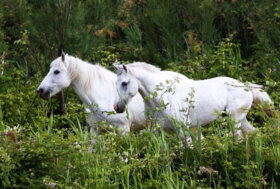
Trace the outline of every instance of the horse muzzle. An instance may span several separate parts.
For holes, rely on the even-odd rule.
[[[123,113],[125,110],[125,105],[123,103],[119,102],[114,105],[114,110],[118,113]]]
[[[50,91],[48,90],[43,89],[45,88],[39,88],[36,90],[39,96],[43,99],[45,99],[45,100],[50,98]]]

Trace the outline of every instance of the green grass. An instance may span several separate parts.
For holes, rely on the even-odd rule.
[[[23,130],[12,130],[1,135],[0,152],[1,150],[0,171],[1,186],[5,188],[24,187],[46,187],[53,184],[58,188],[199,188],[272,188],[279,187],[279,177],[280,171],[279,162],[280,154],[279,127],[273,118],[269,119],[270,125],[265,125],[256,133],[243,140],[231,136],[230,122],[225,123],[224,120],[219,120],[201,129],[205,136],[204,140],[194,139],[193,148],[186,146],[184,140],[176,135],[170,135],[160,129],[145,129],[139,132],[122,135],[111,132],[104,133],[96,137],[96,143],[93,147],[91,141],[92,137],[78,119],[74,122],[69,122],[71,129],[55,129],[53,123],[53,117],[51,114],[46,128],[30,135],[24,134]]]
[[[275,103],[276,115],[269,118],[259,106],[251,108],[248,116],[253,125],[258,128],[255,133],[241,140],[232,134],[234,130],[232,121],[227,116],[221,117],[214,122],[202,127],[197,124],[197,134],[191,130],[183,129],[184,136],[191,135],[193,140],[192,148],[188,145],[183,137],[179,137],[179,132],[168,134],[155,125],[141,131],[120,135],[103,122],[100,127],[107,132],[101,132],[97,135],[91,134],[85,120],[84,108],[72,89],[66,91],[67,101],[67,113],[63,116],[58,115],[58,99],[54,97],[47,102],[35,97],[35,90],[42,79],[39,75],[29,80],[24,79],[23,69],[7,69],[4,75],[0,75],[1,84],[0,100],[0,188],[47,188],[56,186],[56,188],[276,188],[280,186],[280,144],[279,101],[279,81],[268,77],[267,80],[257,79],[257,72],[246,65],[239,65],[241,58],[238,51],[238,45],[231,43],[229,38],[220,43],[215,52],[206,56],[197,56],[193,61],[189,59],[179,64],[170,64],[170,69],[184,74],[192,78],[209,78],[219,74],[240,78],[243,73],[247,74],[248,80],[258,83],[268,83],[269,93]],[[103,65],[110,67],[114,57],[111,53],[106,51]],[[174,121],[174,127],[179,129],[186,127]],[[190,65],[196,71],[189,69]],[[188,99],[190,105],[193,99]],[[91,143],[95,139],[95,146]],[[200,138],[202,133],[205,139]],[[149,121],[156,124],[155,120]]]
[[[210,1],[178,0],[168,1],[150,0],[98,1],[94,0],[74,1],[59,1],[54,0],[42,1],[14,0],[8,2],[0,1],[0,126],[0,188],[86,188],[280,188],[280,128],[279,113],[280,95],[279,16],[280,4],[274,1]],[[66,52],[90,62],[98,62],[109,69],[116,60],[121,62],[144,61],[174,71],[179,72],[192,79],[204,79],[219,76],[228,76],[243,81],[248,81],[263,85],[275,103],[275,108],[278,112],[275,118],[268,118],[259,107],[252,108],[248,116],[258,131],[242,141],[231,135],[233,123],[227,117],[221,118],[206,126],[198,129],[198,139],[190,130],[183,131],[193,136],[193,148],[189,148],[183,139],[174,134],[168,134],[156,127],[149,128],[142,131],[125,135],[117,135],[114,131],[101,133],[97,136],[91,135],[85,121],[84,108],[73,90],[66,91],[67,101],[67,115],[58,116],[58,99],[54,98],[47,102],[35,97],[35,91],[49,68],[49,64],[57,55],[61,48]],[[176,129],[183,126],[174,122]],[[92,139],[96,139],[96,145],[92,145]],[[200,133],[204,135],[204,140],[200,138]]]

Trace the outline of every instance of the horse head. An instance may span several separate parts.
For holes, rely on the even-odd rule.
[[[68,87],[71,83],[71,77],[68,71],[69,62],[67,60],[67,55],[65,55],[63,51],[61,55],[61,56],[57,58],[51,63],[51,67],[48,73],[37,89],[37,92],[41,98],[45,99],[49,99],[50,98],[59,92],[63,89]]]
[[[118,94],[119,94],[119,98],[117,102],[114,106],[115,111],[118,113],[123,113],[125,110],[126,106],[129,102],[138,92],[138,88],[139,88],[137,80],[127,72],[129,71],[125,65],[115,64],[114,63],[114,67],[116,71],[117,75],[117,80],[116,82]]]

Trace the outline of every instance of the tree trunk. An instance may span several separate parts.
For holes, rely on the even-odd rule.
[[[66,106],[65,101],[63,88],[62,90],[59,94],[60,104],[60,115],[64,115],[66,111]],[[62,50],[61,45],[59,45],[60,47],[58,49],[58,56],[61,56]]]
[[[64,95],[64,91],[62,90],[60,93],[59,98],[60,96],[60,115],[64,115],[66,111],[66,107]]]

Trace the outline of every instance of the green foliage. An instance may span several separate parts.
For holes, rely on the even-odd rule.
[[[6,132],[1,136],[1,162],[0,176],[2,187],[46,187],[50,185],[55,185],[60,188],[68,188],[74,185],[78,188],[130,187],[135,188],[166,187],[175,188],[183,188],[189,185],[193,188],[202,187],[210,187],[221,188],[225,187],[242,188],[259,188],[268,187],[272,181],[278,186],[279,174],[279,131],[279,127],[266,127],[260,132],[246,140],[241,141],[231,136],[229,130],[219,128],[217,123],[203,130],[207,137],[201,143],[200,151],[196,144],[194,149],[185,148],[184,143],[180,137],[169,135],[163,131],[155,132],[144,130],[139,133],[133,133],[121,136],[113,132],[103,134],[96,138],[96,143],[93,147],[87,131],[82,129],[78,121],[72,125],[75,134],[67,130],[62,130],[55,132],[38,132],[28,136],[17,130]]]
[[[234,44],[239,44],[240,53],[251,67],[257,64],[257,68],[261,71],[268,67],[274,69],[279,58],[279,3],[268,1],[211,1],[207,0],[195,1],[186,1],[180,0],[172,1],[146,0],[126,0],[122,1],[104,0],[100,1],[88,0],[81,2],[69,0],[56,1],[52,0],[42,2],[36,1],[14,0],[10,3],[1,2],[0,20],[2,24],[0,35],[3,50],[9,48],[9,59],[15,60],[16,65],[26,66],[31,76],[39,70],[45,73],[51,60],[58,56],[60,49],[85,59],[92,56],[92,50],[106,50],[110,46],[117,49],[125,60],[140,60],[154,63],[166,68],[168,62],[174,62],[178,63],[185,60],[187,52],[201,53],[206,56],[225,38],[230,38]],[[263,63],[260,59],[269,57],[274,60]],[[280,73],[276,71],[275,75]]]
[[[60,188],[121,188],[183,188],[187,187],[196,188],[255,188],[278,187],[280,171],[279,164],[280,147],[279,134],[279,111],[274,118],[267,117],[261,108],[256,107],[249,115],[254,125],[258,127],[258,131],[247,139],[241,140],[231,135],[233,128],[232,120],[227,117],[222,117],[205,127],[197,126],[198,134],[203,133],[206,139],[196,138],[194,133],[188,130],[185,131],[193,137],[193,148],[189,148],[184,139],[177,134],[171,135],[161,130],[159,126],[155,125],[139,132],[120,135],[112,131],[103,133],[97,136],[91,136],[85,123],[85,117],[81,103],[72,89],[66,91],[67,101],[67,115],[58,117],[57,112],[58,101],[54,98],[50,101],[45,101],[35,98],[35,90],[41,78],[38,73],[33,79],[26,76],[24,69],[11,69],[5,63],[0,65],[3,73],[0,77],[2,82],[0,97],[1,106],[0,117],[0,150],[1,154],[0,167],[0,184],[2,188],[28,187],[39,188],[55,187]],[[241,78],[239,74],[246,73],[254,75],[250,70],[241,69],[236,62],[239,60],[243,67],[245,63],[238,54],[238,45],[232,43],[230,39],[226,39],[220,43],[209,57],[196,55],[196,61],[192,66],[197,71],[185,69],[181,66],[171,67],[176,71],[196,77],[209,77],[218,73],[235,74],[237,78]],[[108,67],[116,60],[120,58],[121,54],[113,49],[97,51],[91,58]],[[206,60],[214,70],[207,72],[201,67]],[[164,89],[160,84],[157,90],[172,92],[172,82],[165,81],[171,85]],[[277,107],[279,101],[279,95],[275,91],[272,95]],[[93,137],[97,141],[94,146],[91,141]],[[278,86],[271,85],[274,89],[279,90]],[[192,102],[192,93],[188,102]],[[178,124],[178,128],[186,126]],[[232,72],[239,69],[241,72]]]
[[[25,121],[24,119],[29,112],[35,109],[34,107],[31,107],[32,103],[32,97],[34,98],[36,97],[34,85],[30,80],[25,80],[24,74],[23,70],[13,69],[11,73],[9,70],[4,69],[3,72],[4,72],[0,77],[2,84],[0,87],[1,88],[0,99],[0,106],[2,109],[2,119],[10,126],[14,126]]]
[[[207,52],[206,56],[199,53],[198,54],[194,48],[191,52],[186,52],[187,57],[185,62],[177,62],[169,64],[170,69],[183,73],[187,76],[191,78],[196,78],[198,79],[215,77],[220,76],[226,76],[235,78],[240,80],[246,78],[244,75],[249,69],[244,60],[242,60],[239,45],[232,42],[232,36],[229,38],[227,38],[220,42],[211,52]]]
[[[0,2],[0,160],[0,188],[171,188],[280,188],[280,170],[279,112],[280,96],[280,53],[279,49],[280,33],[280,5],[279,1],[255,1],[233,0],[229,1],[187,0],[162,1],[158,0],[89,0],[79,1],[67,0],[55,1],[14,0]],[[204,79],[217,76],[227,76],[264,85],[274,102],[275,117],[268,117],[260,107],[256,106],[249,113],[249,118],[258,131],[242,141],[231,135],[233,122],[227,117],[223,117],[204,127],[197,126],[198,136],[190,130],[183,131],[193,137],[193,149],[177,134],[169,134],[161,130],[159,125],[154,125],[139,132],[119,135],[114,132],[104,132],[97,136],[91,136],[85,121],[84,109],[73,89],[66,90],[67,114],[62,116],[58,115],[58,101],[56,97],[48,101],[43,101],[36,96],[35,91],[49,67],[50,62],[60,54],[60,50],[111,69],[114,62],[146,61],[164,68],[179,72],[192,79]],[[175,127],[181,128],[185,126],[174,122]],[[160,111],[167,104],[163,104],[155,110]],[[91,141],[93,137],[96,141],[94,147]],[[110,126],[104,124],[105,131]],[[206,137],[202,141],[200,133]],[[158,90],[170,90],[162,89],[159,84]],[[153,123],[157,120],[149,120]]]

